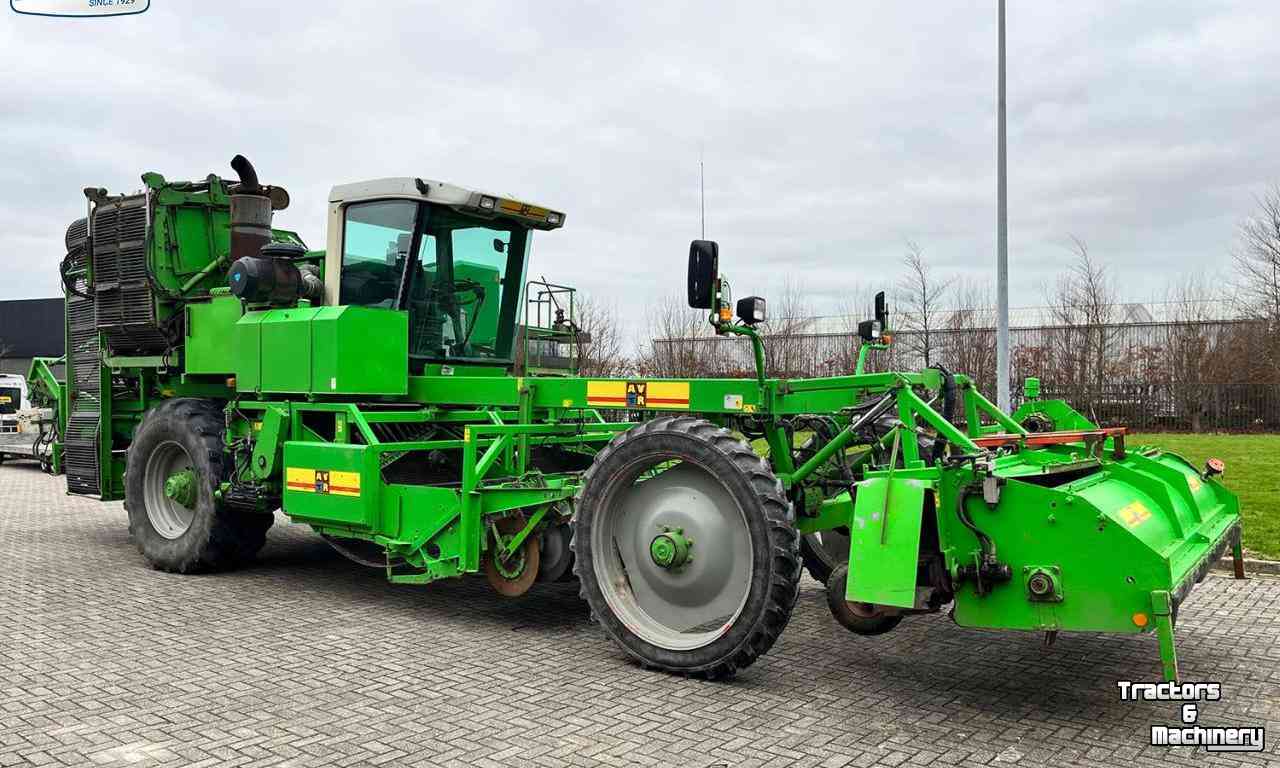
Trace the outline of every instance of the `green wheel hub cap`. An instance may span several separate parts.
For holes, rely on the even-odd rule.
[[[169,475],[164,484],[164,495],[175,502],[189,508],[194,505],[196,494],[195,475],[190,469],[183,469]]]
[[[677,528],[673,529],[664,527],[662,532],[651,541],[650,548],[650,555],[654,563],[660,567],[668,569],[678,569],[691,559],[689,552],[692,541],[683,535],[683,529]]]

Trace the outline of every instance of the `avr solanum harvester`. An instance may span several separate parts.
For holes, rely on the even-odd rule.
[[[784,629],[796,602],[803,564],[824,583],[836,619],[859,634],[882,634],[909,615],[951,609],[959,625],[1023,630],[1157,633],[1166,675],[1177,675],[1172,629],[1179,603],[1216,557],[1240,539],[1237,500],[1220,484],[1216,465],[1200,469],[1160,449],[1125,445],[1123,430],[1098,428],[1060,402],[1032,399],[1014,416],[999,411],[962,375],[936,368],[803,379],[767,378],[758,325],[766,315],[762,298],[740,300],[735,322],[715,243],[695,240],[689,253],[688,296],[718,334],[742,335],[755,351],[755,377],[706,379],[592,378],[566,371],[532,374],[531,348],[568,348],[583,341],[569,316],[542,327],[520,319],[526,300],[554,298],[557,288],[525,282],[532,236],[564,225],[564,214],[537,205],[420,178],[381,179],[332,188],[325,250],[308,250],[294,233],[271,228],[273,213],[289,204],[285,190],[261,183],[247,160],[234,159],[238,178],[175,183],[149,172],[135,195],[87,189],[88,216],[70,226],[62,272],[67,298],[68,376],[63,452],[69,492],[125,501],[133,540],[154,567],[181,573],[229,568],[257,552],[278,508],[356,561],[382,569],[392,582],[417,584],[482,572],[503,595],[520,595],[537,581],[573,578],[609,637],[647,666],[710,677],[727,677],[765,653]],[[867,350],[884,342],[890,318],[882,300],[861,331]]]

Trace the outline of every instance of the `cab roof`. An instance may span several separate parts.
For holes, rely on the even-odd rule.
[[[412,177],[389,177],[334,186],[329,195],[329,203],[348,203],[391,198],[421,200],[450,207],[479,217],[509,217],[535,229],[550,230],[564,226],[564,213],[505,196],[465,188],[439,181]]]

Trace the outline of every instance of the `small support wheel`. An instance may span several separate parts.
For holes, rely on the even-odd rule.
[[[509,557],[503,557],[500,552],[524,527],[526,522],[522,516],[512,516],[500,520],[492,524],[495,534],[485,558],[485,572],[489,583],[497,592],[505,597],[517,597],[527,592],[537,578],[540,565],[540,536],[531,533]]]
[[[850,602],[845,599],[848,565],[844,563],[835,568],[828,579],[826,587],[828,605],[834,618],[847,629],[856,634],[867,636],[881,635],[894,629],[903,620],[903,614],[896,608],[868,603]]]

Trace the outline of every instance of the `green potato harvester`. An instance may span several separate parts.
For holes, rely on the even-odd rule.
[[[1241,563],[1239,502],[1222,484],[1220,462],[1198,468],[1159,448],[1127,445],[1123,429],[1098,427],[1060,401],[1039,399],[1030,379],[1027,401],[1014,415],[1000,411],[963,375],[937,367],[915,372],[863,372],[866,354],[890,342],[890,317],[883,295],[859,330],[863,345],[856,373],[813,379],[769,378],[758,326],[766,319],[765,300],[750,296],[733,304],[714,241],[693,241],[688,264],[687,298],[716,334],[743,336],[754,352],[754,378],[601,378],[577,375],[575,350],[590,342],[572,318],[571,290],[528,278],[532,235],[562,228],[564,213],[516,199],[416,177],[376,179],[332,188],[324,250],[310,250],[295,233],[273,227],[274,214],[290,204],[284,188],[261,183],[247,159],[234,158],[236,177],[174,182],[147,172],[140,193],[86,189],[87,216],[70,225],[61,273],[66,295],[67,379],[57,397],[62,427],[57,450],[70,493],[125,502],[132,539],[153,567],[182,574],[231,568],[255,555],[280,508],[293,522],[308,525],[345,556],[407,585],[481,573],[500,594],[516,597],[541,582],[576,579],[597,621],[621,649],[647,667],[711,678],[728,677],[766,653],[788,624],[805,568],[824,584],[835,619],[860,635],[884,634],[910,615],[948,610],[962,626],[1002,629],[1156,634],[1166,677],[1177,677],[1174,629],[1180,603],[1227,546]],[[553,322],[532,322],[527,307],[551,302],[559,309]],[[534,365],[536,352],[567,361],[562,367]]]

